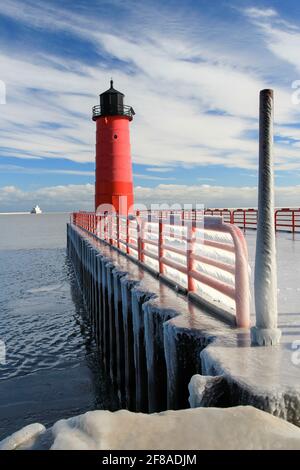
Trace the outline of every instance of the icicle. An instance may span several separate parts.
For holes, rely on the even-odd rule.
[[[144,321],[143,303],[154,297],[155,295],[139,285],[139,286],[133,288],[131,292],[132,308],[133,332],[134,340],[134,357],[136,381],[136,411],[148,412],[148,385],[147,371],[145,347],[144,328]]]

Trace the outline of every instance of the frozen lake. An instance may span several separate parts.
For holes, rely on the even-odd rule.
[[[71,416],[92,409],[114,408],[114,403],[109,385],[100,367],[97,353],[91,334],[90,327],[70,263],[66,256],[66,224],[69,214],[23,215],[0,215],[0,339],[6,346],[6,364],[0,363],[0,438],[31,422],[38,421],[50,424],[63,416]]]

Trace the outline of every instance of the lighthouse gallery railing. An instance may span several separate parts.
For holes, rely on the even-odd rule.
[[[105,108],[105,109],[104,113],[100,105],[95,105],[92,109],[93,114],[93,118],[96,118],[102,116],[117,115],[115,114],[125,116],[132,118],[135,115],[134,111],[132,107],[127,105],[117,105],[111,108],[111,113],[109,109]]]
[[[214,216],[202,216],[202,222],[172,215],[170,218],[166,212],[165,217],[158,217],[154,214],[145,213],[137,216],[101,215],[85,212],[77,212],[72,215],[72,223],[127,255],[187,294],[193,300],[210,307],[214,311],[234,320],[238,327],[248,327],[250,323],[250,303],[249,270],[247,247],[242,231],[236,226],[223,222],[222,217]]]

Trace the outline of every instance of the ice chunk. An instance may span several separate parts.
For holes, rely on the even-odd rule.
[[[0,450],[13,450],[25,444],[30,445],[40,434],[45,432],[46,428],[42,424],[38,423],[33,423],[23,428],[0,442]]]
[[[96,410],[82,415],[59,421],[48,432],[52,432],[52,442],[47,444],[54,450],[86,449],[109,450],[153,450],[168,449],[172,450],[219,449],[300,449],[300,429],[292,424],[250,406],[240,406],[226,409],[216,408],[199,408],[176,411],[168,411],[156,414],[133,413],[125,410],[114,412]],[[6,442],[18,434],[23,434],[27,427],[12,436]],[[16,448],[15,444],[5,448]]]
[[[191,408],[199,407],[220,406],[225,406],[229,404],[230,397],[228,384],[224,376],[205,376],[197,374],[192,377],[188,387],[190,395],[189,397],[189,401]]]

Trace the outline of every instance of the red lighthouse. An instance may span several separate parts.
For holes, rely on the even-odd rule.
[[[100,95],[100,105],[93,106],[93,120],[96,121],[96,171],[95,194],[95,211],[102,212],[106,211],[110,212],[114,210],[118,213],[126,215],[133,204],[133,192],[132,169],[130,143],[129,122],[133,120],[134,111],[132,107],[124,105],[124,94],[118,91],[113,88],[113,81],[111,80],[109,89]]]

